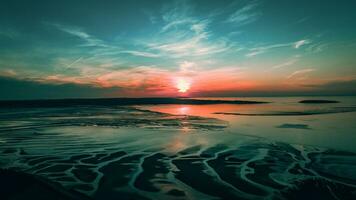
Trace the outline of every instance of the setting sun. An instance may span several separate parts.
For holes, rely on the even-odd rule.
[[[180,78],[179,80],[178,78],[177,85],[178,92],[183,93],[187,92],[190,88],[190,84],[186,79]]]

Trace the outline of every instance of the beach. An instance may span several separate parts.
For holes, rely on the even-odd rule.
[[[97,102],[90,100],[76,102],[62,100],[60,104],[42,103],[38,106],[26,102],[22,108],[18,102],[13,103],[14,107],[9,106],[9,102],[0,110],[0,168],[37,177],[69,193],[80,194],[78,198],[103,199],[305,199],[311,197],[322,199],[354,199],[356,195],[356,150],[355,143],[356,97],[322,97],[316,98],[290,97],[288,98],[210,98],[174,100],[164,103],[163,99],[148,102],[133,100],[140,103],[123,103],[121,99]],[[306,99],[322,99],[333,100],[338,102],[304,104],[299,102]]]

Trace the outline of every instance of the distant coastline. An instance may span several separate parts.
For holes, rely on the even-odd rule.
[[[23,107],[54,107],[77,106],[115,106],[138,105],[152,105],[175,104],[200,105],[223,104],[262,104],[270,102],[258,101],[236,100],[206,100],[200,99],[178,98],[100,98],[96,99],[60,99],[38,100],[0,100],[0,108]]]

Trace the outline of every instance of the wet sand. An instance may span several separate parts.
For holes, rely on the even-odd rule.
[[[18,191],[29,191],[35,184],[37,193],[30,193],[22,197],[30,197],[39,193],[46,194],[51,200],[54,195],[60,199],[83,198],[106,199],[238,199],[356,199],[356,153],[351,151],[271,140],[266,138],[244,135],[230,127],[234,125],[231,121],[213,117],[214,115],[199,116],[186,114],[170,114],[142,108],[122,106],[75,106],[70,107],[14,109],[4,110],[0,115],[0,168],[11,169],[12,179],[5,173],[0,174],[0,180],[3,190],[10,179],[25,185],[14,186],[10,193],[0,192],[6,198],[17,198]],[[313,135],[317,126],[313,125],[315,118],[302,118],[302,122],[281,122],[271,130],[282,131],[296,130],[307,135]],[[251,116],[251,120],[255,121],[258,116]]]
[[[52,182],[62,183],[68,190],[63,193],[61,187],[49,189],[45,186],[35,189],[49,196],[56,196],[60,199],[77,199],[72,191],[77,191],[90,196],[95,199],[155,199],[178,199],[213,198],[217,197],[221,199],[264,199],[268,198],[277,199],[307,199],[312,196],[319,199],[354,199],[356,190],[356,180],[351,177],[343,176],[332,170],[338,165],[353,170],[356,165],[356,154],[352,153],[320,149],[300,150],[290,145],[282,143],[253,143],[233,148],[220,144],[204,149],[200,146],[193,146],[173,154],[169,154],[164,151],[147,151],[139,153],[130,153],[123,151],[113,151],[109,153],[105,151],[94,154],[73,155],[67,159],[63,159],[59,156],[24,156],[22,161],[28,164],[27,171],[45,178],[50,178]],[[26,185],[15,189],[14,191],[23,191],[22,187],[33,188],[37,181],[36,179],[27,181],[26,175],[20,173],[16,175],[21,183]],[[3,186],[8,184],[7,180],[4,175],[0,175]],[[18,194],[13,192],[6,196],[15,196]],[[36,196],[35,192],[28,195]]]

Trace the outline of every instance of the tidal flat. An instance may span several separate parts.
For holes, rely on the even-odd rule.
[[[188,102],[201,102],[209,99],[210,103],[188,104],[159,104],[141,103],[136,105],[94,104],[67,104],[42,106],[2,107],[0,113],[0,160],[1,176],[14,173],[21,177],[25,174],[34,178],[29,180],[51,185],[49,192],[60,193],[63,199],[228,199],[304,199],[312,197],[318,199],[356,199],[356,123],[356,97],[328,97],[327,100],[340,102],[331,104],[304,104],[299,102],[306,99],[302,97],[288,98],[208,99],[184,100]],[[5,199],[13,197],[21,188],[5,192],[6,185],[4,177],[1,182]],[[245,104],[240,102],[270,102]],[[241,103],[228,103],[237,100]]]

